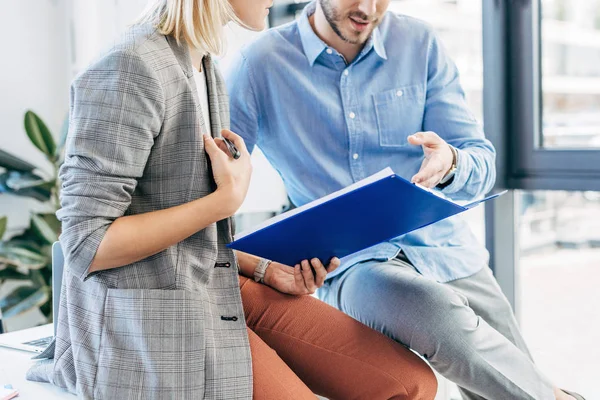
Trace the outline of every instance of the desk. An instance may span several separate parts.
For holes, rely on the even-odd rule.
[[[37,361],[30,359],[37,354],[34,353],[0,347],[0,385],[10,384],[19,391],[19,396],[14,400],[37,400],[41,399],[48,400],[73,400],[77,397],[68,392],[50,384],[46,383],[30,382],[25,379],[26,372],[32,364]],[[24,335],[39,328],[33,328],[30,330],[24,330],[17,333]]]

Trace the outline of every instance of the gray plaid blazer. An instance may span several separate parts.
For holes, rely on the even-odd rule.
[[[230,218],[212,225],[160,253],[126,266],[89,275],[87,270],[108,227],[117,218],[176,206],[207,195],[216,189],[201,137],[207,126],[202,117],[188,48],[144,25],[128,30],[114,47],[74,80],[71,92],[70,125],[65,162],[60,171],[62,183],[61,208],[57,214],[64,228],[60,239],[66,259],[57,337],[28,373],[28,379],[53,383],[85,399],[119,400],[124,399],[252,399],[252,374],[250,350],[238,281],[237,259],[226,244],[231,241],[233,228]],[[204,64],[208,86],[212,131],[215,136],[230,125],[226,88],[210,57],[205,57]]]

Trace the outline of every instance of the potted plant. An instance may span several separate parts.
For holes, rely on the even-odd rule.
[[[27,285],[20,285],[0,300],[0,316],[7,318],[14,317],[37,306],[50,323],[52,319],[51,279],[52,281],[51,250],[52,243],[56,241],[60,232],[60,224],[55,215],[59,205],[59,193],[58,170],[62,161],[62,152],[66,135],[66,123],[58,145],[44,122],[33,111],[26,111],[24,119],[25,131],[32,144],[43,153],[52,166],[52,176],[46,176],[35,166],[6,151],[0,150],[0,194],[5,193],[35,199],[45,204],[45,212],[31,214],[29,227],[22,233],[6,239],[7,216],[0,216],[0,285],[9,280],[27,281]]]

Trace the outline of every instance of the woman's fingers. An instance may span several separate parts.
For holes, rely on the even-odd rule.
[[[315,280],[314,277],[312,269],[308,261],[309,260],[303,260],[301,263],[302,270],[302,274],[304,279],[304,283],[310,294],[313,294],[316,290]]]
[[[330,273],[336,270],[341,264],[340,258],[334,257],[330,260],[328,267],[327,265],[327,272]]]
[[[214,140],[217,145],[220,149],[222,151],[229,157],[231,156],[231,155],[227,146],[222,138],[215,138]]]
[[[295,283],[297,288],[304,288],[304,290],[307,290],[306,285],[305,287],[304,279],[302,274],[301,265],[297,263],[294,267],[294,277]]]
[[[204,137],[204,144],[205,150],[211,159],[212,161],[214,157],[220,157],[221,155],[221,151],[213,138],[207,134],[206,134],[202,137]]]
[[[225,129],[221,131],[221,135],[225,138],[229,140],[234,143],[234,144],[238,149],[239,150],[246,153],[248,152],[244,141],[240,136],[227,129]]]
[[[324,283],[325,279],[327,275],[327,271],[321,262],[318,258],[314,258],[311,260],[311,264],[314,270],[315,274],[315,282],[316,288],[320,288]]]

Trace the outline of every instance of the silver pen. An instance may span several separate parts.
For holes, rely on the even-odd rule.
[[[229,139],[225,138],[223,138],[224,141],[231,155],[234,159],[238,159],[241,157],[241,153],[240,152],[236,147]]]

